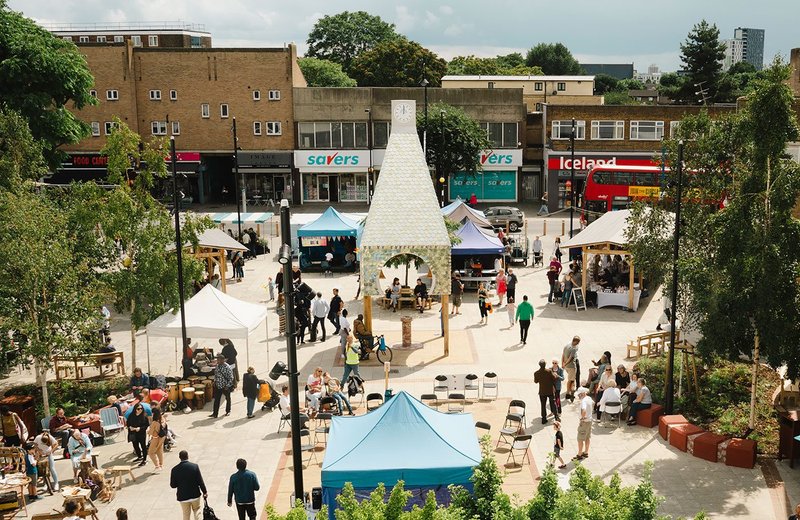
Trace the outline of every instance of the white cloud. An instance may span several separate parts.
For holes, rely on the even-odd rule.
[[[453,8],[448,5],[443,5],[439,7],[439,11],[444,15],[445,15],[449,16],[453,14]]]
[[[416,24],[416,18],[409,10],[408,6],[402,5],[397,5],[395,8],[395,17],[394,21],[397,32],[404,33],[414,29]]]
[[[430,27],[438,25],[439,21],[439,17],[431,11],[426,11],[425,14],[424,24],[426,27]]]

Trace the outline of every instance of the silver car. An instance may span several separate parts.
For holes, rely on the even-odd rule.
[[[493,226],[498,227],[504,227],[508,226],[508,231],[515,232],[519,230],[523,227],[524,219],[524,214],[519,208],[507,206],[495,206],[485,209],[484,214]]]

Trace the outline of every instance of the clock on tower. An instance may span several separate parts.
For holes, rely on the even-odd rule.
[[[415,130],[416,128],[416,103],[412,100],[392,100],[392,124],[393,128],[405,128]]]

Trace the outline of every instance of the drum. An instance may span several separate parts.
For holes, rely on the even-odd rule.
[[[171,383],[167,383],[167,388],[168,400],[174,402],[179,400],[179,393],[177,383],[173,382],[169,382]]]
[[[202,366],[204,367],[200,367],[200,374],[207,377],[213,373],[213,368],[209,366]]]
[[[195,394],[194,398],[195,408],[197,409],[201,409],[205,406],[206,400],[204,392],[198,390]]]
[[[213,398],[213,381],[209,379],[208,378],[205,382],[205,396],[208,401],[212,400]]]
[[[196,386],[196,383],[202,379],[202,377],[197,375],[193,375],[188,378],[189,383],[193,386]]]
[[[190,386],[188,386],[182,389],[182,391],[183,399],[189,402],[193,401],[193,400],[195,396],[195,388]]]
[[[189,381],[187,380],[179,380],[177,384],[179,395],[182,395],[182,392],[184,388],[191,386]]]

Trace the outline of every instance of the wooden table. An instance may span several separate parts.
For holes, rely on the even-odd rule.
[[[0,491],[5,491],[12,490],[18,493],[19,497],[19,501],[22,505],[22,508],[25,512],[25,516],[28,515],[25,495],[26,491],[26,487],[30,482],[30,478],[22,474],[11,474],[6,476],[6,478],[0,481]]]
[[[69,501],[73,501],[77,503],[79,507],[79,511],[84,511],[89,513],[94,520],[99,520],[97,513],[98,509],[91,499],[91,491],[92,490],[75,486],[67,486],[62,489],[62,496],[64,499],[64,506]]]

